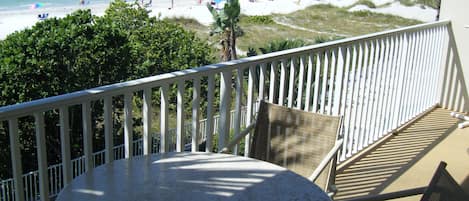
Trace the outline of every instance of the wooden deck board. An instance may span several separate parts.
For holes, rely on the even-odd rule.
[[[463,129],[457,129],[458,120],[453,118],[449,115],[450,111],[440,108],[436,108],[397,133],[391,136],[378,146],[364,153],[354,161],[338,170],[336,181],[338,192],[333,200],[343,200],[358,196],[378,194],[384,192],[388,192],[427,185],[434,171],[441,160],[448,162],[448,169],[453,176],[469,190],[469,128]],[[405,200],[418,200],[419,196],[406,198]],[[441,154],[446,150],[451,150],[450,154]],[[458,144],[459,148],[452,148]],[[460,164],[462,159],[464,163]]]

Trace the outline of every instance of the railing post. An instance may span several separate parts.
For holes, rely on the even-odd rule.
[[[200,79],[196,78],[195,77],[193,84],[193,89],[192,110],[192,146],[191,148],[192,152],[196,152],[200,150],[198,150],[198,146],[200,142],[199,128],[200,110]]]
[[[125,158],[129,159],[133,157],[133,127],[132,122],[133,124],[132,113],[132,100],[133,94],[132,92],[128,92],[124,94],[124,134],[125,154]]]
[[[236,82],[235,110],[234,123],[234,134],[235,136],[239,135],[241,127],[241,108],[243,93],[243,84],[244,68],[242,67],[238,67],[237,71]],[[240,145],[236,144],[233,150],[233,155],[238,155],[239,146]],[[249,89],[252,90],[252,86],[249,86]]]
[[[270,74],[270,80],[269,97],[269,102],[271,103],[275,103],[276,101],[276,91],[277,75],[277,63],[276,61],[272,61],[271,65]]]
[[[334,95],[334,90],[336,90],[337,86],[335,85],[336,75],[336,63],[337,49],[333,49],[331,52],[331,60],[330,65],[331,73],[328,79],[329,86],[328,89],[328,93],[327,98],[328,96],[327,107],[327,113],[328,115],[332,115],[332,112],[333,102],[336,97],[332,96]]]
[[[305,67],[305,60],[304,55],[303,55],[299,57],[299,74],[297,91],[296,108],[298,109],[302,109],[302,105],[303,101],[302,102],[303,96],[304,81]]]
[[[230,130],[230,120],[231,100],[231,96],[232,72],[230,71],[223,71],[225,72],[221,72],[220,93],[220,106],[219,133],[219,137],[218,150],[220,150],[224,148],[228,143],[229,136]]]
[[[49,199],[49,182],[48,178],[47,157],[47,153],[45,133],[44,122],[44,113],[40,112],[42,113],[36,113],[34,114],[35,120],[36,134],[37,154],[39,178],[39,188],[40,200],[43,201],[48,201]]]
[[[321,60],[321,56],[319,52],[315,53],[314,52],[316,60],[315,72],[314,89],[313,101],[312,110],[313,112],[317,112],[318,110],[319,99],[320,93],[319,95],[320,82],[320,78],[321,66],[322,62]]]
[[[206,134],[206,152],[210,152],[214,149],[211,148],[213,147],[212,143],[214,127],[214,120],[213,116],[214,116],[213,110],[214,98],[214,87],[215,83],[214,79],[214,75],[209,75],[208,78],[208,82],[207,103],[207,118],[205,134]]]
[[[311,53],[307,55],[307,60],[308,62],[307,67],[308,65],[307,74],[306,88],[305,101],[305,106],[304,110],[306,111],[310,111],[311,103],[311,96],[312,84],[313,66],[313,54]]]
[[[253,123],[254,103],[253,97],[254,95],[253,88],[254,82],[255,70],[253,66],[252,66],[248,68],[250,69],[249,70],[248,88],[247,101],[246,124],[247,126]],[[247,134],[245,138],[245,145],[244,156],[248,157],[249,155],[250,148],[251,134]]]
[[[168,120],[169,114],[168,116],[169,110],[169,105],[168,98],[169,94],[168,93],[169,87],[167,84],[163,84],[160,88],[161,99],[160,110],[160,153],[164,153],[168,151],[169,144],[168,143],[169,139],[168,130]]]
[[[323,67],[322,82],[321,99],[319,113],[324,114],[325,114],[326,104],[327,88],[327,84],[329,81],[328,77],[329,73],[329,57],[330,53],[329,50],[326,50],[323,54],[323,60],[324,58]],[[318,59],[320,58],[319,56]]]
[[[18,201],[24,201],[24,189],[23,180],[22,173],[23,175],[22,165],[20,145],[19,140],[18,125],[18,121],[15,117],[15,119],[10,119],[8,120],[9,132],[10,148],[11,152],[11,160],[13,173],[14,185],[14,190],[15,200]]]
[[[292,57],[290,63],[289,79],[288,90],[288,100],[287,104],[289,108],[293,107],[294,96],[294,92],[295,86],[294,88],[295,83],[296,69],[296,63],[295,63],[297,58],[296,57]]]
[[[145,88],[143,92],[143,104],[142,109],[143,117],[142,122],[143,120],[143,155],[147,155],[151,154],[152,146],[151,139],[151,122],[152,106],[151,104],[152,100],[151,95],[152,91],[151,88]]]
[[[94,160],[92,147],[92,141],[93,137],[91,127],[91,109],[90,102],[87,101],[82,103],[82,108],[83,138],[84,153],[85,159],[85,171],[88,171],[92,169],[94,165]]]
[[[177,116],[176,145],[176,152],[180,152],[184,151],[185,135],[185,126],[184,107],[184,101],[185,81],[183,80],[179,80],[177,84]]]
[[[104,124],[105,144],[105,151],[106,149],[105,157],[106,163],[109,163],[113,161],[115,156],[114,155],[114,137],[113,133],[112,108],[112,96],[108,96],[104,98]]]
[[[278,105],[284,105],[285,95],[285,91],[286,73],[286,60],[282,58],[281,63],[280,81],[279,92],[279,96]]]
[[[68,107],[62,107],[59,109],[60,127],[61,145],[62,167],[63,178],[64,182],[64,186],[68,184],[72,181],[72,173],[70,145],[70,138],[69,117],[69,112]]]

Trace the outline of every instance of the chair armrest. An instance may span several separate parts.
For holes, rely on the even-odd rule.
[[[347,201],[378,201],[394,199],[411,196],[422,194],[424,193],[427,187],[419,187],[421,188],[416,188],[405,190],[394,192],[387,193],[376,195],[372,195],[362,196],[346,200]]]
[[[321,173],[326,167],[329,162],[335,157],[339,149],[342,147],[343,143],[343,139],[339,139],[341,140],[337,140],[336,143],[332,149],[328,153],[318,166],[314,171],[309,178],[310,181],[315,182],[315,181]]]
[[[227,153],[237,144],[241,141],[243,137],[244,137],[254,128],[256,123],[254,123],[250,125],[236,136],[235,137],[229,144],[219,151],[219,153]]]

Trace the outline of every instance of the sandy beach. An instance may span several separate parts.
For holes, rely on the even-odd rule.
[[[31,9],[17,10],[0,11],[0,39],[4,39],[9,34],[32,26],[39,21],[38,15],[44,13],[48,13],[49,17],[63,17],[72,12],[79,9],[91,9],[92,13],[99,16],[104,14],[107,4],[90,4],[82,6],[77,4],[77,6],[63,7],[43,7],[32,10]],[[330,4],[341,7],[353,5],[358,0],[256,0],[252,2],[249,0],[240,0],[241,8],[241,12],[246,15],[266,15],[274,13],[289,13],[317,4]],[[153,0],[152,5],[147,8],[151,10],[150,15],[154,16],[169,17],[182,17],[195,19],[205,25],[210,25],[213,21],[212,17],[206,6],[207,0],[174,0],[174,4],[169,0]],[[369,10],[374,12],[397,15],[407,18],[420,20],[425,22],[434,20],[437,12],[431,8],[416,5],[411,7],[404,6],[392,0],[372,0],[377,5],[382,5],[387,3],[391,3],[389,6],[375,9],[360,5],[351,8],[350,11],[363,10]]]

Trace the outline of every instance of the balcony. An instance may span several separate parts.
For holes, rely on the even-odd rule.
[[[469,109],[469,100],[451,28],[450,21],[440,21],[284,51],[134,80],[0,108],[0,121],[8,127],[13,178],[1,181],[1,200],[48,200],[55,197],[63,186],[69,183],[73,178],[94,167],[118,159],[153,153],[175,151],[199,151],[199,144],[205,142],[205,151],[214,151],[214,139],[218,148],[225,147],[230,137],[230,133],[238,134],[243,127],[251,123],[255,118],[257,100],[263,99],[276,104],[332,115],[342,115],[344,119],[341,135],[345,143],[339,154],[339,172],[337,179],[339,190],[338,199],[379,192],[385,187],[394,188],[383,183],[397,181],[398,176],[380,177],[377,183],[363,183],[351,189],[349,185],[356,176],[349,174],[364,172],[362,168],[384,163],[404,172],[413,170],[409,164],[416,164],[418,157],[403,158],[395,163],[381,154],[402,151],[402,146],[420,156],[435,150],[438,143],[426,139],[442,139],[442,135],[451,136],[457,121],[449,116],[450,111],[467,113]],[[21,159],[23,145],[19,143],[20,124],[26,116],[34,124],[37,152],[38,170],[24,174]],[[46,113],[55,113],[60,137],[61,164],[47,164],[47,149],[45,125],[50,125]],[[71,159],[70,136],[70,112],[72,108],[80,108],[83,143],[83,154],[79,157]],[[104,150],[93,150],[93,142],[96,135],[91,127],[98,125],[103,126]],[[123,133],[113,133],[113,123],[119,116],[113,115],[115,110],[123,111]],[[135,137],[133,114],[141,111],[141,136]],[[91,104],[101,106],[103,120],[95,121],[92,117]],[[425,118],[430,118],[428,129],[417,128]],[[114,139],[117,134],[125,136],[122,144],[116,144]],[[152,102],[155,93],[161,101],[157,108]],[[161,127],[156,132],[151,126],[156,120]],[[443,116],[447,113],[447,118],[434,119],[430,117],[436,114]],[[134,99],[142,102],[142,108],[135,108]],[[250,144],[246,143],[244,154],[248,154]],[[192,96],[189,100],[183,95],[191,91]],[[122,100],[122,107],[115,103],[116,98]],[[170,121],[175,122],[176,128],[170,128]],[[189,110],[192,118],[185,119]],[[177,92],[173,95],[170,91],[171,87]],[[191,108],[185,107],[185,103],[191,103]],[[151,119],[155,112],[159,118]],[[453,128],[446,130],[438,126]]]

